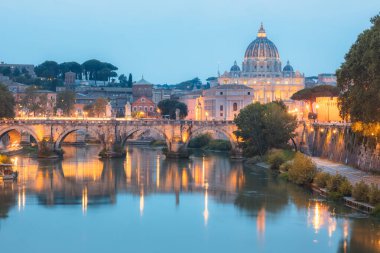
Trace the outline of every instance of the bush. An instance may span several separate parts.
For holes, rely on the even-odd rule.
[[[372,184],[371,183],[371,188],[370,186],[368,195],[369,201],[369,203],[374,206],[380,204],[380,191],[377,186],[378,185]]]
[[[12,162],[10,158],[8,156],[4,155],[0,155],[0,164],[11,164]]]
[[[318,172],[315,177],[313,181],[318,187],[322,188],[326,188],[327,182],[330,178],[331,177],[330,174],[323,172]]]
[[[217,139],[219,140],[210,140],[206,148],[210,150],[227,151],[231,150],[231,145],[229,141],[225,140],[221,140]]]
[[[288,172],[291,167],[293,164],[293,162],[291,161],[286,161],[285,163],[281,164],[279,168],[280,170],[280,171],[284,172]]]
[[[326,183],[326,187],[329,192],[339,192],[339,189],[342,183],[344,182],[348,182],[346,177],[342,176],[343,175],[335,174],[337,175],[330,176]]]
[[[166,146],[167,144],[165,140],[155,140],[153,141],[149,144],[153,147],[155,147]]]
[[[212,139],[210,134],[202,134],[195,137],[196,138],[191,139],[188,145],[189,148],[201,148],[207,146],[211,140]]]
[[[311,183],[317,172],[317,169],[315,165],[312,161],[311,158],[306,156],[299,152],[297,152],[294,159],[293,163],[288,172],[289,174],[289,180],[297,184],[302,185],[308,184]]]
[[[370,190],[368,185],[362,181],[358,182],[353,188],[352,193],[353,198],[358,201],[363,202],[368,202],[369,200],[368,196],[369,190]]]
[[[352,186],[351,184],[347,179],[346,177],[345,180],[341,182],[340,187],[339,185],[338,191],[341,195],[346,196],[351,196],[352,192]]]
[[[380,204],[377,204],[374,208],[372,212],[371,211],[371,215],[375,216],[376,217],[380,218]]]
[[[267,156],[267,161],[270,165],[270,168],[276,170],[278,170],[281,164],[282,164],[286,161],[286,157],[283,151],[284,150],[275,149],[271,149],[273,150],[270,150]]]

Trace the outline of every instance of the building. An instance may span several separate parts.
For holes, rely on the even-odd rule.
[[[131,108],[134,115],[140,114],[139,117],[153,117],[157,116],[156,105],[153,101],[148,98],[144,96],[142,96],[137,99],[137,100],[133,102]]]
[[[263,25],[261,25],[256,38],[253,42],[250,43],[245,53],[242,65],[242,70],[236,61],[228,73],[226,72],[218,78],[219,85],[241,84],[245,85],[253,89],[254,98],[253,99],[254,102],[266,103],[278,100],[283,100],[290,108],[295,107],[295,102],[289,99],[292,95],[299,90],[304,89],[305,76],[298,71],[295,71],[288,61],[283,69],[279,53],[274,43],[268,39],[265,31]]]
[[[339,122],[344,120],[340,117],[340,112],[338,106],[338,97],[317,97],[314,105],[314,109],[317,114],[317,120],[321,122]]]
[[[325,85],[329,85],[336,86],[337,84],[337,78],[335,74],[327,73],[323,73],[318,75],[318,84],[320,85],[324,84]]]
[[[153,84],[147,81],[142,77],[143,78],[139,81],[133,84],[132,89],[133,102],[134,101],[135,101],[141,97],[143,96],[151,100],[153,99]]]
[[[65,73],[64,84],[69,87],[75,85],[76,79],[76,73],[70,71]]]
[[[103,98],[111,102],[112,109],[114,114],[118,117],[125,115],[125,107],[126,103],[132,101],[132,89],[124,87],[95,87],[83,86],[75,87],[76,97],[76,103],[79,109],[88,104],[95,102],[97,98]]]
[[[225,85],[221,85],[202,91],[194,91],[180,96],[179,101],[185,103],[188,108],[188,115],[185,119],[198,120],[233,120],[238,114],[242,108],[252,103],[254,95],[253,89],[247,86],[238,84],[227,84]]]
[[[152,92],[153,96],[153,97],[152,101],[156,104],[157,104],[161,101],[166,99],[170,99],[172,94],[172,90],[168,88],[154,88]]]
[[[12,71],[12,72],[16,69],[18,69],[22,74],[25,71],[27,71],[29,75],[33,78],[37,77],[34,71],[34,65],[30,64],[9,64],[2,62],[0,64],[0,69],[3,68],[7,68],[9,67]]]

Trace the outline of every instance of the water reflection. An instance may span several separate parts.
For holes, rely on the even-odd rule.
[[[172,204],[180,212],[192,207],[199,208],[196,213],[203,223],[203,229],[209,229],[225,222],[229,224],[228,230],[233,229],[235,223],[240,227],[247,224],[251,240],[256,240],[259,249],[274,247],[272,251],[284,250],[280,245],[273,244],[274,240],[287,242],[292,240],[311,248],[310,252],[380,252],[380,226],[378,222],[370,219],[347,218],[351,211],[316,199],[303,189],[280,180],[268,171],[258,168],[246,169],[241,162],[232,162],[223,155],[211,154],[197,154],[190,160],[165,160],[160,151],[147,148],[127,147],[126,159],[119,159],[102,161],[97,158],[99,147],[90,146],[85,148],[65,147],[65,159],[59,162],[47,161],[39,161],[26,157],[16,157],[19,176],[18,183],[2,183],[0,191],[0,218],[8,217],[12,207],[17,207],[17,212],[28,213],[28,204],[35,205],[34,200],[39,205],[47,207],[69,205],[81,207],[82,214],[88,217],[92,208],[118,206],[118,196],[125,194],[135,196],[139,206],[135,211],[142,221],[152,212],[158,211],[162,214],[161,206],[152,204],[152,200],[159,196],[171,196]],[[189,195],[198,197],[189,205],[189,200],[185,201],[180,200]],[[224,211],[232,207],[240,214],[231,218],[231,211]],[[282,231],[280,240],[276,231]],[[289,231],[281,230],[288,225]],[[242,234],[236,234],[236,238],[241,238]],[[289,248],[290,253],[298,250]],[[192,215],[184,218],[192,220]],[[181,210],[182,204],[186,208]],[[255,246],[249,245],[248,249]],[[288,243],[286,247],[292,247]]]

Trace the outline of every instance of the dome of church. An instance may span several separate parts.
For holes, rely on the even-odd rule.
[[[245,55],[245,59],[274,59],[279,60],[279,54],[277,49],[274,43],[267,38],[266,33],[264,29],[262,23],[261,26],[258,32],[257,38],[252,42],[250,44],[246,50]]]
[[[294,72],[293,68],[290,64],[288,60],[287,63],[285,67],[283,68],[283,72]]]
[[[233,66],[231,67],[230,71],[233,72],[240,72],[241,71],[239,66],[238,66],[236,61],[235,61]]]

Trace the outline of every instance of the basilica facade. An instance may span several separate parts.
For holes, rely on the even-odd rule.
[[[296,92],[304,88],[305,84],[305,76],[298,71],[295,71],[288,61],[286,65],[282,68],[282,64],[278,50],[274,43],[268,39],[266,32],[262,24],[255,40],[251,42],[246,50],[241,69],[236,61],[229,71],[224,72],[218,79],[219,85],[229,85],[234,84],[245,85],[253,89],[253,102],[267,103],[272,101],[281,100],[285,102],[289,107],[291,109],[293,109],[298,105],[289,98]]]

